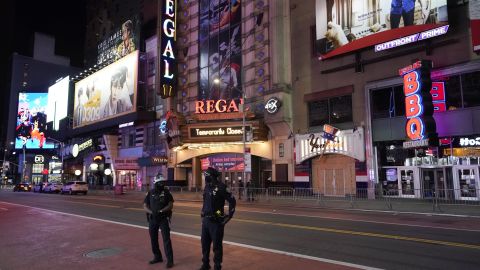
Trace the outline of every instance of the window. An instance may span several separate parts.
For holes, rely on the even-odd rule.
[[[135,145],[136,135],[135,128],[130,128],[132,129],[123,129],[122,131],[122,136],[121,134],[122,143],[121,141],[122,148],[128,148],[135,147],[136,143]]]
[[[314,101],[308,103],[309,117],[309,126],[320,126],[324,124],[336,124],[341,123],[352,122],[352,99],[351,95],[346,95],[348,96],[335,97],[323,100]]]
[[[446,100],[446,104],[447,110],[454,110],[458,108],[462,108],[461,88],[460,81],[460,77],[458,76],[452,76],[447,78],[443,78],[445,83]]]
[[[461,85],[463,93],[463,106],[466,107],[480,106],[480,71],[469,73],[461,75]]]
[[[44,169],[44,165],[42,164],[33,164],[32,169],[32,173],[42,173],[43,169]]]
[[[390,87],[379,89],[372,91],[371,96],[371,103],[372,117],[373,119],[384,118],[388,118],[401,116],[405,115],[405,98],[403,90],[403,85],[397,85],[399,86]]]

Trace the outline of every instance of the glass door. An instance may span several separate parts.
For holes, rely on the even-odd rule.
[[[455,198],[462,200],[479,200],[480,196],[479,191],[479,168],[476,166],[454,166],[455,177],[454,181],[455,193]]]

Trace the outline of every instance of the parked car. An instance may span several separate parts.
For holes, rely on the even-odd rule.
[[[86,182],[80,181],[72,181],[67,183],[62,187],[61,192],[62,194],[67,193],[71,195],[79,193],[84,193],[82,194],[86,195],[88,191],[88,186]]]
[[[62,189],[63,185],[62,183],[52,182],[50,183],[48,183],[44,189],[44,192],[55,193],[60,193]]]
[[[32,187],[33,186],[29,183],[25,182],[17,184],[16,184],[13,189],[14,192],[19,192],[23,191],[27,192],[31,191]]]
[[[44,192],[45,188],[46,187],[48,183],[46,182],[42,182],[35,184],[35,185],[33,189],[34,192]]]

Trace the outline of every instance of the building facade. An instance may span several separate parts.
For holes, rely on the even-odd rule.
[[[399,27],[393,20],[395,11],[386,14],[381,11],[390,10],[390,1],[357,1],[348,9],[341,9],[345,3],[339,1],[290,1],[292,24],[292,66],[296,67],[292,73],[294,92],[293,107],[299,109],[294,111],[293,118],[294,129],[303,134],[320,132],[323,124],[329,124],[347,132],[363,132],[364,158],[354,158],[342,152],[338,141],[330,145],[332,151],[326,148],[325,154],[310,158],[309,170],[311,186],[322,190],[325,194],[340,195],[363,192],[363,188],[377,187],[387,195],[417,198],[436,197],[451,199],[479,200],[478,154],[475,141],[478,136],[479,107],[478,96],[480,89],[478,82],[479,60],[472,45],[470,22],[468,18],[468,4],[443,1],[427,1],[429,5],[428,13],[424,15],[418,1],[412,12],[415,25],[406,27],[407,21],[401,20]],[[432,85],[430,101],[434,109],[433,115],[439,140],[438,145],[411,147],[411,140],[408,136],[406,126],[411,106],[406,106],[405,85],[404,80],[399,74],[399,70],[413,64],[420,60],[430,60],[433,64],[430,78]],[[373,189],[368,195],[373,198]],[[368,38],[370,34],[377,39]],[[411,40],[405,38],[411,34]]]

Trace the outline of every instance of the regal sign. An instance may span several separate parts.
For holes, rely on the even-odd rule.
[[[176,16],[177,4],[176,0],[162,0],[162,9],[161,22],[162,26],[161,39],[161,52],[159,66],[160,64],[160,95],[162,98],[166,98],[174,96],[175,92],[176,81],[177,73],[176,68],[177,64],[175,54],[176,56]]]
[[[433,139],[429,142],[434,143],[437,137],[435,120],[433,117],[433,106],[431,90],[432,84],[430,77],[430,72],[432,64],[431,61],[421,60],[423,61],[418,61],[414,64],[400,70],[399,74],[403,76],[404,85],[405,103],[406,109],[405,111],[407,119],[405,130],[408,137],[413,141],[418,140]]]
[[[201,114],[224,113],[230,113],[239,112],[239,105],[243,103],[243,99],[237,99],[239,100],[232,99],[230,100],[221,99],[217,100],[206,100],[196,101],[195,104],[195,114]]]

